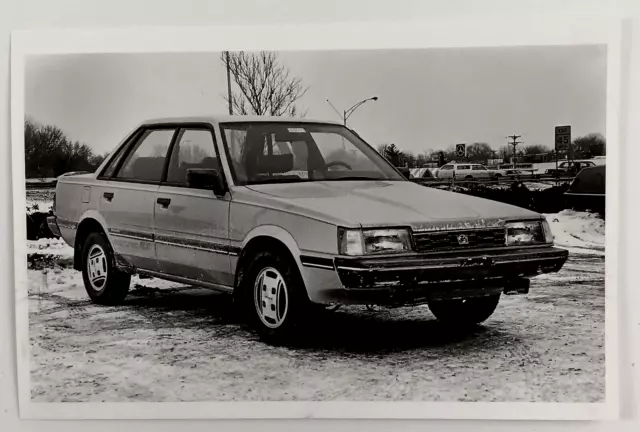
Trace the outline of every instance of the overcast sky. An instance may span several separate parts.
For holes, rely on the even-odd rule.
[[[574,137],[590,133],[605,133],[606,93],[606,46],[572,46],[562,47],[486,48],[365,51],[281,52],[279,59],[311,89],[299,102],[309,118],[341,120],[325,100],[342,110],[367,97],[378,96],[380,100],[362,105],[348,121],[371,145],[393,142],[402,149],[418,153],[431,149],[444,149],[456,143],[488,142],[495,150],[506,143],[505,135],[519,134],[526,143],[553,146],[554,125],[571,124]],[[33,57],[26,64],[25,113],[40,123],[57,125],[72,139],[86,143],[98,153],[109,152],[133,126],[146,119],[158,117],[226,114],[227,106],[222,98],[226,90],[226,75],[219,53],[197,54],[107,54]]]

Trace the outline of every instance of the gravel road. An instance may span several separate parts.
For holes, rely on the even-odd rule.
[[[31,260],[29,287],[32,397],[34,401],[106,401],[341,400],[506,401],[591,402],[604,401],[604,256],[573,253],[561,273],[537,277],[528,296],[504,296],[494,316],[467,334],[454,334],[436,322],[427,307],[367,310],[363,307],[349,307],[323,316],[303,346],[284,348],[267,346],[236,323],[228,313],[230,303],[225,295],[160,281],[134,279],[134,286],[125,306],[105,307],[90,304],[83,287],[80,273],[66,267],[53,269],[48,260]]]

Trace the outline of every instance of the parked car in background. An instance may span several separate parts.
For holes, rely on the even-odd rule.
[[[53,214],[47,224],[74,249],[74,268],[81,271],[87,293],[96,304],[120,304],[128,294],[132,274],[138,274],[218,290],[231,294],[239,311],[265,341],[278,343],[313,323],[315,309],[337,304],[415,305],[426,302],[436,318],[455,327],[481,323],[494,313],[502,294],[527,294],[531,277],[560,270],[569,253],[554,246],[549,224],[541,214],[506,204],[427,187],[408,181],[380,154],[349,129],[338,123],[275,117],[228,116],[216,118],[165,119],[144,122],[123,141],[94,173],[59,177]]]
[[[589,167],[593,167],[597,165],[592,161],[565,161],[560,163],[559,162],[557,169],[555,168],[547,169],[545,172],[546,175],[552,175],[557,177],[566,176],[571,177],[576,175],[583,169]]]
[[[454,178],[458,180],[462,179],[471,180],[486,180],[494,177],[494,173],[481,164],[465,163],[450,163],[441,167],[438,172],[438,178],[445,179],[449,179]]]
[[[565,195],[568,207],[578,210],[592,210],[604,214],[606,203],[606,165],[597,165],[599,166],[588,167],[581,170],[571,183]]]
[[[411,180],[418,180],[421,182],[437,181],[438,180],[433,174],[431,169],[427,168],[416,168],[411,170]]]

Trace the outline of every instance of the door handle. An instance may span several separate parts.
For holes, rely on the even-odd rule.
[[[167,208],[170,205],[171,199],[167,198],[157,198],[157,203],[161,205],[163,208]]]
[[[103,196],[107,201],[111,202],[114,197],[114,193],[112,192],[105,192],[104,191]]]

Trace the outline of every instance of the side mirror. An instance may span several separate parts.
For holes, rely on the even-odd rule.
[[[187,169],[187,183],[190,188],[212,190],[218,196],[224,196],[227,190],[223,177],[217,169]]]

